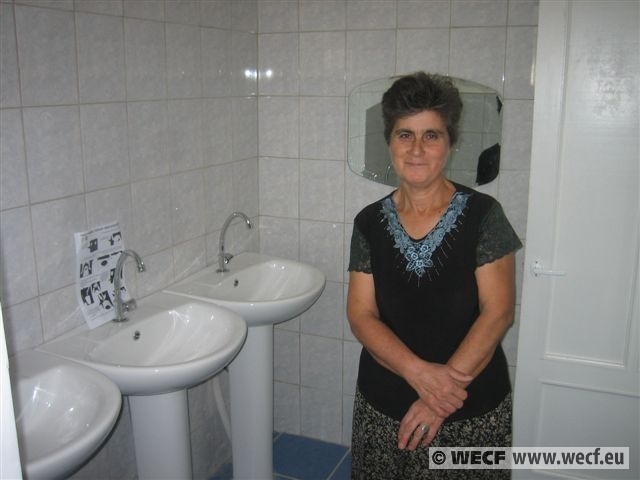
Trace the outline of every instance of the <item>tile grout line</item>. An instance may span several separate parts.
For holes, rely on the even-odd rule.
[[[338,461],[336,465],[330,473],[326,480],[331,480],[333,476],[341,466],[346,459],[349,455],[350,455],[351,451],[349,447],[345,452],[341,459]]]

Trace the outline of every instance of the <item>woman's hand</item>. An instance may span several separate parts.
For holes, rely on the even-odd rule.
[[[398,439],[398,448],[413,451],[421,444],[427,446],[433,441],[444,421],[444,417],[438,416],[423,400],[418,399],[409,409],[400,424]]]
[[[444,418],[450,415],[463,406],[463,401],[467,398],[466,386],[472,381],[473,377],[459,371],[448,365],[439,364],[427,362],[422,362],[418,369],[406,378],[408,382],[414,389],[429,408],[436,414]]]

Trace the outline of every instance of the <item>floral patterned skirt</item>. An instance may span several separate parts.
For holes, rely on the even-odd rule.
[[[459,480],[503,479],[508,480],[511,476],[510,470],[461,470],[429,469],[428,447],[420,446],[414,451],[401,450],[397,447],[399,422],[375,410],[364,398],[360,392],[356,391],[354,411],[352,442],[352,480]],[[489,447],[494,446],[511,447],[512,400],[510,393],[496,408],[480,416],[444,424],[430,446],[435,447]]]

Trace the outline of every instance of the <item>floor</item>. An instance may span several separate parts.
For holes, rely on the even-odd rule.
[[[274,437],[273,453],[274,469],[274,480],[350,480],[351,455],[348,447],[285,433],[276,433]],[[208,480],[229,480],[233,478],[231,464],[226,464]]]

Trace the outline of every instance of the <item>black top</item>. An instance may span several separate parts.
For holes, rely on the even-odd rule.
[[[363,209],[354,220],[349,270],[373,274],[376,300],[381,320],[416,354],[425,360],[443,364],[451,357],[479,315],[478,293],[475,272],[477,267],[495,260],[520,248],[522,244],[507,219],[499,203],[492,197],[455,183],[456,190],[447,209],[435,227],[422,239],[411,239],[402,226],[391,194]],[[418,395],[405,380],[380,365],[364,348],[360,360],[358,379],[359,390],[373,407],[396,420],[401,420]],[[468,396],[463,407],[447,418],[446,422],[482,415],[497,406],[511,389],[505,355],[499,344],[489,363],[467,388]]]

